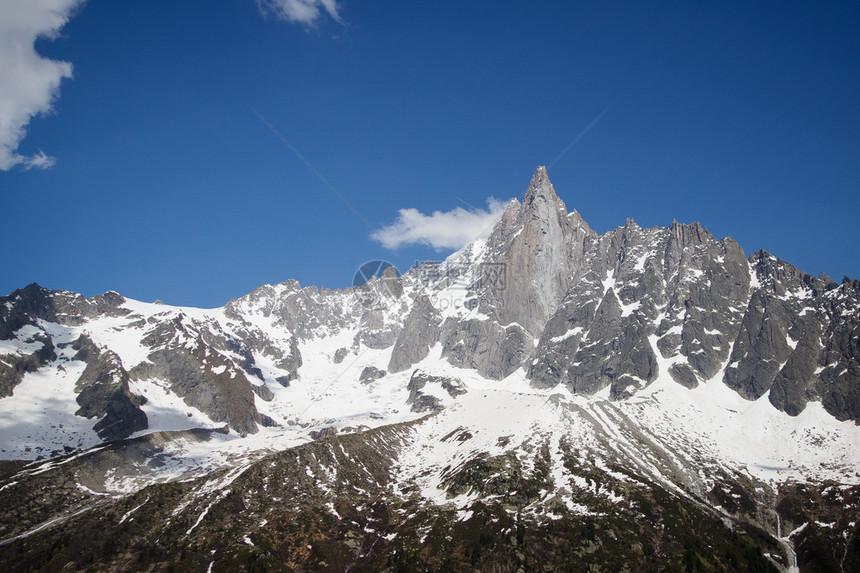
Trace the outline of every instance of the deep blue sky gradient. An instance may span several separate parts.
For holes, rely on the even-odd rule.
[[[734,236],[748,253],[763,248],[808,272],[859,277],[858,219],[860,196],[860,4],[853,2],[803,3],[795,2],[679,3],[461,2],[343,1],[343,24],[324,18],[314,30],[262,16],[253,1],[90,0],[54,40],[36,44],[41,54],[73,63],[75,78],[63,83],[55,114],[32,121],[20,152],[28,154],[40,148],[58,159],[53,170],[0,172],[0,293],[34,282],[91,295],[112,289],[131,297],[183,305],[218,306],[263,284],[294,278],[307,285],[347,287],[356,268],[369,259],[388,259],[404,269],[416,261],[447,256],[424,246],[387,251],[368,237],[371,231],[254,114],[258,110],[375,228],[392,222],[401,208],[447,211],[465,202],[484,207],[486,197],[521,197],[537,164],[548,164],[605,108],[608,113],[548,172],[560,196],[601,234],[633,217],[643,227],[698,220],[717,236]]]

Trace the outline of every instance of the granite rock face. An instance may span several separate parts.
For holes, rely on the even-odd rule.
[[[401,330],[393,347],[388,369],[392,374],[403,371],[426,357],[429,353],[430,349],[439,339],[441,322],[441,314],[431,303],[427,296],[419,294],[416,298],[413,306],[405,320],[403,329]]]
[[[483,376],[493,379],[503,379],[517,370],[529,355],[534,346],[532,337],[516,322],[502,327],[497,321],[485,320],[457,320],[449,317],[442,326],[442,336],[443,344],[442,357],[447,359],[452,365],[476,370]]]
[[[610,386],[610,397],[625,398],[653,381],[659,373],[659,361],[677,383],[692,388],[716,375],[727,358],[732,338],[741,318],[739,306],[745,304],[750,279],[746,259],[737,244],[729,238],[719,242],[698,224],[684,225],[676,223],[669,229],[643,229],[629,220],[626,225],[601,237],[587,255],[586,264],[577,282],[548,323],[539,343],[536,360],[529,369],[529,376],[539,386],[551,386],[561,379],[575,392],[592,393]]]
[[[136,367],[130,374],[134,379],[143,379],[153,377],[172,381],[171,390],[185,401],[188,405],[207,413],[214,422],[225,422],[233,429],[243,434],[256,432],[258,417],[254,401],[254,395],[251,385],[243,374],[238,382],[223,373],[214,375],[211,370],[200,369],[200,363],[193,354],[174,349],[157,349],[148,356],[149,362]]]
[[[490,245],[498,244],[503,256],[498,262],[504,264],[507,275],[504,284],[490,283],[486,295],[497,311],[503,325],[516,323],[533,335],[537,336],[576,281],[578,268],[588,247],[598,235],[575,212],[569,213],[550,182],[545,168],[539,166],[532,179],[527,192],[508,228],[501,227],[494,231],[489,240]]]

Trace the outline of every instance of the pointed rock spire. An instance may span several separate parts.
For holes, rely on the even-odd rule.
[[[527,208],[541,202],[545,202],[550,204],[560,210],[563,209],[565,215],[568,213],[562,200],[558,197],[550,180],[545,166],[538,166],[532,177],[527,191],[523,201],[523,206]]]

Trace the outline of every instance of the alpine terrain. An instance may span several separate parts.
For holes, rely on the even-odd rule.
[[[442,263],[425,263],[399,275],[391,266],[354,288],[331,290],[286,283],[264,286],[215,310],[132,301],[113,291],[90,298],[32,284],[0,299],[0,460],[0,562],[7,570],[390,571],[860,571],[860,281],[809,275],[763,251],[747,256],[733,238],[718,239],[697,223],[643,229],[632,220],[601,236],[562,202],[540,166],[521,202],[512,199],[496,226]]]

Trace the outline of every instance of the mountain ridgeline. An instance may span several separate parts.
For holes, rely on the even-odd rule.
[[[732,238],[718,240],[697,223],[646,230],[632,221],[600,237],[575,211],[568,213],[542,167],[536,171],[523,202],[512,201],[478,254],[467,247],[456,262],[503,265],[506,281],[476,283],[467,296],[484,317],[480,319],[442,318],[431,305],[417,306],[398,337],[402,340],[421,340],[425,344],[391,366],[402,369],[421,359],[429,346],[441,341],[444,357],[457,366],[473,368],[489,378],[500,379],[523,367],[533,385],[546,388],[564,384],[574,393],[590,395],[609,387],[611,399],[627,398],[656,379],[664,367],[676,382],[691,389],[716,377],[745,398],[755,400],[766,394],[773,406],[792,415],[799,414],[810,400],[819,400],[837,420],[860,420],[860,281],[845,279],[840,285],[825,275],[813,277],[761,250],[748,258]]]
[[[677,383],[690,389],[716,378],[749,400],[766,397],[778,409],[795,416],[811,401],[819,401],[837,420],[860,420],[860,281],[845,279],[840,285],[825,275],[811,276],[761,250],[748,257],[732,238],[718,240],[697,223],[645,229],[631,221],[603,236],[594,232],[576,211],[568,212],[542,166],[535,173],[522,203],[512,200],[491,233],[435,267],[435,280],[427,280],[426,266],[364,289],[386,287],[381,299],[390,309],[369,309],[355,302],[352,292],[302,288],[294,281],[260,288],[222,308],[222,315],[236,324],[228,333],[214,318],[197,319],[169,313],[148,319],[152,326],[142,340],[148,360],[132,368],[119,362],[108,368],[111,352],[78,352],[90,370],[78,382],[82,415],[111,416],[98,433],[107,440],[123,437],[142,428],[139,400],[128,389],[127,379],[162,377],[184,401],[242,433],[255,432],[258,426],[277,423],[256,411],[254,395],[266,401],[270,395],[256,361],[260,354],[273,359],[283,386],[298,376],[302,360],[298,342],[358,326],[354,347],[393,348],[388,370],[398,373],[418,363],[439,343],[444,360],[492,379],[503,379],[521,368],[530,382],[541,389],[564,385],[576,394],[592,395],[608,388],[610,399],[626,399],[655,380],[665,370]],[[109,293],[89,299],[63,291],[51,292],[32,284],[0,300],[0,338],[10,338],[26,324],[36,328],[28,337],[45,343],[33,351],[0,363],[0,396],[9,395],[24,372],[35,370],[53,354],[53,338],[38,327],[39,320],[75,327],[96,316],[134,317],[119,294]],[[280,327],[288,340],[274,340],[246,316],[259,313]],[[201,368],[211,349],[233,353],[224,363],[232,374],[216,374],[220,362]],[[469,311],[444,315],[439,300]],[[88,391],[97,379],[110,379],[109,390]],[[465,276],[457,293],[450,288],[450,277]],[[494,281],[481,276],[494,268]],[[79,340],[77,346],[92,346],[91,341]]]
[[[522,201],[512,200],[495,226],[441,263],[425,263],[401,274],[390,267],[365,283],[341,291],[302,286],[295,281],[265,285],[214,310],[138,302],[111,291],[91,298],[32,284],[0,299],[0,500],[0,563],[16,570],[276,570],[386,571],[731,570],[743,571],[858,570],[860,560],[860,281],[811,276],[761,250],[748,257],[732,238],[718,240],[698,223],[644,228],[631,221],[600,236],[558,197],[543,166],[538,168]]]

